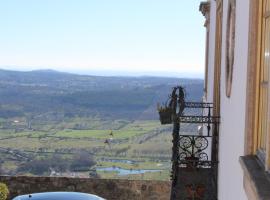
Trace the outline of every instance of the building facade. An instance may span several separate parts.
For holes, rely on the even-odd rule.
[[[219,158],[218,181],[218,200],[241,200],[270,199],[270,177],[269,173],[270,165],[270,133],[269,129],[270,117],[270,92],[268,92],[269,84],[268,80],[270,71],[270,0],[210,0],[201,3],[200,10],[205,17],[206,39],[206,51],[204,97],[205,101],[214,103],[214,114],[220,116],[219,139]]]

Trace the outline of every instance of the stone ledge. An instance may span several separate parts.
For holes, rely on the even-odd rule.
[[[240,157],[240,162],[244,172],[244,179],[248,182],[244,183],[249,185],[245,188],[248,195],[255,197],[259,200],[270,200],[270,177],[269,173],[266,172],[260,164],[258,158],[257,160],[256,156],[250,156],[244,156]],[[249,188],[251,189],[246,189]],[[254,194],[249,194],[252,193]]]
[[[39,192],[60,191],[69,191],[82,192],[94,194],[101,196],[108,200],[141,200],[145,199],[150,200],[169,200],[171,183],[167,181],[146,181],[134,180],[102,179],[80,178],[56,177],[40,177],[18,176],[0,176],[0,182],[6,183],[10,191],[10,195],[9,199],[11,199],[15,196],[19,195]]]

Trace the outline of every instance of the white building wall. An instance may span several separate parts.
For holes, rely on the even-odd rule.
[[[221,105],[220,109],[221,121],[220,128],[219,171],[218,191],[219,195],[219,200],[246,200],[247,198],[243,186],[243,173],[239,161],[240,156],[244,155],[244,142],[245,120],[246,87],[247,73],[248,38],[249,8],[249,0],[236,0],[236,23],[235,54],[233,74],[232,91],[230,99],[226,97],[225,84],[225,59],[226,37],[227,14],[228,0],[223,0],[223,17],[222,48],[221,71]],[[213,80],[214,76],[215,38],[215,14],[216,8],[214,0],[211,0],[210,38],[209,59],[208,90],[207,101],[213,101]]]
[[[216,5],[215,1],[212,1],[211,4],[210,15],[209,34],[209,41],[208,58],[205,59],[208,59],[208,81],[207,90],[206,101],[209,102],[213,102],[213,91],[214,73],[214,66],[215,58],[214,60],[215,44],[215,28],[216,20],[215,18],[216,14],[215,9],[216,11]]]

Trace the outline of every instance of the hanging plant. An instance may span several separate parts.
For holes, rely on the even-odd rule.
[[[7,185],[3,183],[0,183],[0,200],[6,200],[8,196],[9,192]]]
[[[160,120],[161,124],[171,124],[172,122],[172,116],[173,112],[172,108],[166,105],[162,106],[161,107],[158,103],[157,107],[158,113],[159,111]]]

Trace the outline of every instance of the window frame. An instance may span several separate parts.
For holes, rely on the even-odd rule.
[[[268,128],[266,134],[266,143],[265,154],[260,149],[260,139],[258,130],[259,126],[260,94],[260,89],[261,73],[263,53],[263,40],[264,32],[263,26],[264,16],[265,2],[270,0],[250,0],[250,5],[249,36],[248,60],[247,77],[247,88],[246,97],[247,101],[246,106],[246,115],[245,138],[245,155],[256,155],[257,157],[263,165],[264,170],[270,172],[270,135]],[[268,100],[268,111],[267,124],[270,124],[270,118],[269,113],[270,103]],[[269,82],[267,86],[269,91],[270,89]],[[268,91],[268,98],[270,97],[270,93]]]
[[[241,156],[239,160],[243,170],[243,184],[247,195],[249,199],[270,199],[270,194],[269,190],[270,184],[270,175],[269,171],[270,167],[270,135],[268,130],[266,146],[266,152],[261,154],[260,151],[257,151],[258,145],[258,110],[259,104],[260,70],[262,54],[262,32],[263,10],[263,4],[266,0],[250,0],[249,5],[249,31],[248,52],[247,75],[246,100],[245,136],[245,141],[244,152],[245,156]],[[270,118],[268,114],[268,125]]]

